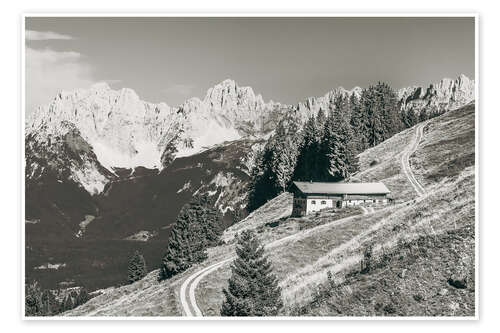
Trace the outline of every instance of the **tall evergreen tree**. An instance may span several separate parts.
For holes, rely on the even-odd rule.
[[[272,153],[270,168],[270,180],[274,186],[277,193],[284,192],[290,184],[296,166],[298,154],[298,148],[300,144],[300,136],[298,135],[299,129],[294,119],[286,118],[280,122],[273,137],[274,143]]]
[[[363,114],[360,100],[354,92],[350,97],[350,103],[351,113],[350,124],[352,129],[353,137],[353,143],[356,150],[356,153],[360,153],[365,150],[368,145],[366,135],[368,128],[368,123]]]
[[[272,152],[268,140],[268,144],[261,151],[257,153],[256,162],[251,172],[251,178],[249,186],[248,205],[247,205],[249,212],[253,211],[261,206],[276,195],[274,186],[270,183],[270,168],[269,168]]]
[[[64,302],[64,311],[68,311],[73,309],[74,307],[74,305],[72,297],[68,294],[65,299]]]
[[[383,141],[391,137],[395,134],[401,131],[403,128],[399,114],[398,99],[395,91],[386,83],[379,82],[376,87],[379,99],[378,104],[379,106],[383,124]]]
[[[146,262],[143,255],[139,253],[140,252],[136,250],[133,255],[129,258],[128,269],[128,283],[133,283],[140,280],[145,276],[146,276],[147,272]]]
[[[327,119],[325,111],[321,108],[320,109],[317,115],[315,124],[316,126],[316,131],[317,135],[316,140],[318,142],[320,142],[323,136],[323,134],[325,127],[326,121]]]
[[[52,291],[47,289],[42,292],[41,297],[41,301],[42,311],[43,315],[49,315],[53,314],[57,312],[57,307],[58,305],[56,301],[55,296],[52,292]]]
[[[90,296],[86,288],[82,288],[79,292],[77,297],[75,301],[75,307],[82,305],[87,302],[90,298]],[[144,262],[144,266],[145,268],[145,264]]]
[[[42,295],[40,287],[37,281],[33,281],[25,286],[25,316],[40,316],[42,313],[42,304],[41,297]]]
[[[228,282],[228,288],[223,290],[225,298],[221,308],[221,316],[276,316],[279,312],[283,305],[281,294],[281,289],[275,276],[272,272],[271,264],[264,254],[264,249],[259,242],[252,230],[248,230],[243,232],[238,238],[236,249],[237,257],[231,265],[232,274]]]
[[[303,137],[302,144],[299,149],[299,153],[297,159],[297,164],[294,173],[294,180],[309,181],[316,180],[316,176],[318,168],[318,157],[321,137],[324,130],[324,124],[321,125],[321,129],[317,122],[320,117],[324,117],[324,114],[321,109],[317,119],[313,116],[310,117],[305,124],[303,130]]]
[[[187,269],[193,265],[191,264],[202,262],[207,256],[204,244],[206,243],[201,236],[201,227],[194,219],[191,212],[187,209],[183,208],[180,213],[172,230],[165,256],[163,258],[159,278],[161,280],[166,279]]]
[[[197,196],[189,203],[183,206],[178,216],[175,224],[172,230],[166,253],[163,258],[159,276],[160,280],[166,279],[187,269],[196,263],[202,262],[207,256],[207,247],[216,245],[219,241],[222,232],[220,215],[215,207],[211,204],[206,196]]]
[[[329,116],[325,127],[324,136],[321,143],[321,153],[320,155],[323,160],[320,176],[323,181],[338,181],[348,178],[357,168],[356,148],[353,139],[353,135],[349,119],[348,111],[348,107],[343,96],[339,96],[337,101],[335,110]]]
[[[210,247],[218,245],[223,231],[222,224],[222,217],[214,202],[210,199],[208,195],[204,194],[195,197],[189,204],[189,209],[194,211],[196,219],[201,226],[203,238],[205,241],[205,246]]]
[[[252,171],[252,179],[250,188],[248,209],[252,211],[277,195],[285,191],[290,185],[296,168],[299,152],[299,148],[302,143],[303,137],[296,119],[293,115],[288,115],[279,122],[274,134],[268,141],[259,155],[256,165]]]

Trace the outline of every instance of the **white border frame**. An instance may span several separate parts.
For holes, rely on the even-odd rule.
[[[479,14],[474,12],[468,13],[379,13],[360,13],[352,12],[340,13],[311,11],[291,12],[276,11],[226,12],[191,12],[175,11],[167,13],[155,13],[147,12],[125,13],[100,11],[98,12],[26,12],[21,15],[20,26],[20,39],[19,44],[21,56],[20,69],[21,81],[21,100],[20,131],[22,136],[20,142],[20,161],[21,169],[20,178],[21,184],[20,213],[21,219],[20,223],[21,251],[20,257],[21,275],[21,288],[20,310],[21,319],[25,321],[118,321],[127,320],[140,321],[138,320],[153,321],[163,320],[168,321],[255,321],[281,321],[286,320],[313,321],[355,321],[359,320],[364,321],[370,320],[377,321],[472,321],[479,320],[479,301],[480,287],[479,264],[479,240],[480,236],[479,215],[479,127],[480,97],[479,84],[480,80],[479,53]],[[135,316],[131,317],[119,316],[103,316],[95,317],[89,316],[67,317],[60,316],[48,317],[25,317],[25,187],[25,120],[26,76],[25,69],[26,65],[25,56],[26,45],[25,41],[26,19],[33,17],[159,17],[163,18],[176,17],[211,17],[220,18],[243,17],[291,17],[323,17],[327,18],[346,17],[393,17],[425,17],[467,17],[474,18],[475,34],[475,185],[475,315],[464,317],[423,317],[336,317],[329,316],[317,317],[197,317]]]

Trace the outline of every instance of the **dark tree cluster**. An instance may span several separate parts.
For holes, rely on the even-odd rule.
[[[63,298],[60,300],[57,299],[55,293],[51,290],[46,289],[42,291],[37,281],[34,281],[25,287],[25,316],[54,316],[73,309],[87,302],[90,298],[88,291],[84,288],[80,288],[78,291],[74,290],[69,293]]]
[[[208,196],[204,195],[195,197],[192,201],[183,206],[177,218],[170,237],[166,252],[163,258],[159,275],[159,280],[163,280],[171,277],[206,259],[207,255],[206,249],[219,243],[222,232],[220,213],[211,201]]]
[[[225,298],[221,308],[221,316],[277,316],[283,305],[281,294],[281,289],[278,285],[278,281],[276,277],[273,273],[271,264],[264,253],[264,248],[257,239],[253,231],[247,230],[240,235],[237,240],[236,252],[237,256],[231,266],[232,275],[229,280],[227,289],[223,290]]]
[[[128,283],[133,283],[142,279],[147,273],[146,260],[145,262],[144,256],[137,251],[135,251],[133,255],[130,257],[128,267]]]
[[[293,180],[306,181],[324,181],[331,182],[347,180],[358,170],[358,154],[369,148],[377,145],[406,128],[412,127],[417,123],[442,114],[436,110],[425,110],[419,113],[411,108],[407,111],[402,110],[396,93],[388,84],[380,82],[363,90],[360,96],[340,94],[331,101],[327,110],[320,109],[317,116],[312,115],[303,126],[292,115],[279,122],[275,133],[268,141],[256,161],[256,165],[252,171],[252,181],[250,187],[248,209],[252,211],[289,188]]]

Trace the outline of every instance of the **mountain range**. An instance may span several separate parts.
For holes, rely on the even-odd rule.
[[[97,83],[87,90],[82,89],[70,92],[60,92],[49,105],[39,107],[26,121],[26,177],[30,179],[36,178],[49,169],[58,173],[63,181],[68,177],[81,185],[91,194],[100,194],[107,183],[117,178],[116,168],[132,169],[141,166],[147,168],[161,170],[176,158],[193,155],[221,143],[245,138],[260,139],[269,136],[284,113],[293,113],[303,120],[322,109],[326,110],[337,95],[361,94],[362,89],[358,87],[348,90],[341,87],[333,90],[320,97],[311,97],[295,106],[264,100],[260,94],[255,94],[251,87],[239,87],[235,81],[227,79],[208,90],[204,99],[190,98],[178,107],[172,107],[164,103],[155,104],[144,101],[131,89],[112,90],[106,83]],[[474,99],[474,81],[461,74],[456,80],[444,79],[427,87],[410,87],[401,89],[397,92],[402,109],[412,108],[418,112],[431,108],[448,109],[464,105]]]
[[[112,90],[106,83],[95,84],[89,89],[58,93],[50,104],[40,107],[30,115],[25,124],[25,192],[26,260],[27,274],[47,283],[68,283],[67,277],[79,276],[86,283],[96,278],[95,288],[117,282],[101,278],[125,265],[127,254],[123,254],[124,242],[147,243],[151,248],[144,248],[144,252],[159,257],[179,210],[197,194],[207,194],[223,215],[225,228],[249,214],[246,209],[249,181],[257,150],[263,146],[283,117],[291,115],[303,122],[321,109],[327,110],[337,96],[361,95],[362,89],[358,87],[352,89],[336,88],[319,97],[311,97],[294,106],[265,100],[250,87],[242,87],[232,80],[225,80],[208,90],[203,99],[192,98],[175,107],[162,103],[155,104],[144,101],[131,89]],[[397,91],[401,109],[420,112],[454,109],[474,100],[474,81],[462,75],[454,80],[444,79],[427,87],[409,87]],[[46,270],[34,269],[38,267],[51,267],[60,262],[68,262],[59,279]],[[103,248],[123,256],[102,258]],[[78,246],[68,260],[68,248]],[[96,267],[103,268],[103,273],[96,272]],[[152,262],[161,262],[155,256]]]

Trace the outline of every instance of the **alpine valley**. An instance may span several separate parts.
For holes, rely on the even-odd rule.
[[[338,95],[360,95],[362,90],[359,86],[349,90],[339,87],[320,97],[311,97],[297,105],[288,105],[271,101],[267,102],[250,87],[240,87],[232,80],[225,80],[208,90],[204,99],[191,98],[175,108],[164,103],[155,104],[144,101],[131,89],[112,90],[106,83],[98,83],[86,90],[58,93],[49,105],[40,107],[31,114],[25,125],[25,193],[26,277],[38,279],[47,288],[84,285],[92,290],[122,283],[128,257],[133,250],[140,248],[151,270],[158,268],[171,228],[182,206],[197,194],[207,194],[224,217],[224,227],[228,227],[248,215],[247,206],[248,187],[256,155],[282,120],[292,116],[303,124],[311,115],[328,109]],[[417,114],[440,113],[463,106],[474,100],[474,81],[461,74],[456,80],[446,79],[426,87],[407,87],[397,91],[401,112],[412,110]]]

